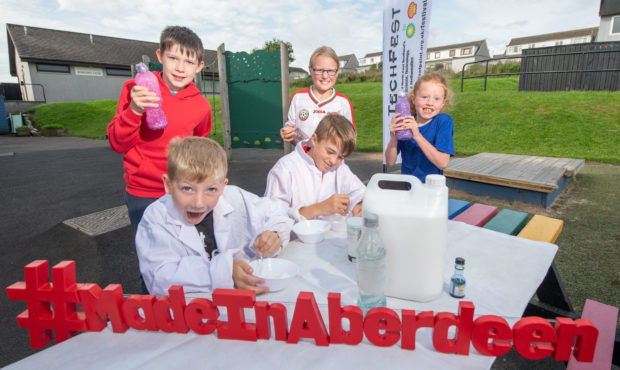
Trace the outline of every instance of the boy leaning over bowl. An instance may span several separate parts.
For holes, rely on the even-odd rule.
[[[362,201],[365,191],[365,186],[343,161],[355,148],[356,140],[356,133],[352,124],[343,116],[336,114],[329,114],[320,121],[312,137],[308,140],[297,143],[294,151],[281,158],[270,171],[268,175],[265,196],[278,200],[289,208],[289,216],[296,221],[334,215],[346,216],[350,213],[354,216],[361,216],[362,210]]]
[[[137,230],[136,245],[141,275],[150,294],[167,295],[169,287],[182,284],[185,292],[208,292],[218,288],[230,288],[251,289],[259,293],[267,291],[268,287],[257,287],[265,280],[252,276],[253,270],[246,261],[251,257],[276,254],[288,242],[292,222],[287,216],[287,209],[279,203],[267,198],[262,198],[232,185],[227,186],[227,163],[225,151],[213,140],[202,137],[188,137],[171,142],[168,154],[167,174],[162,175],[166,194],[150,205],[146,210]]]

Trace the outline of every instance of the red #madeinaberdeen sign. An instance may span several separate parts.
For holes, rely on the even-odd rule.
[[[83,331],[102,331],[110,323],[114,333],[125,333],[127,329],[184,333],[191,331],[205,335],[216,333],[217,338],[252,341],[272,338],[269,319],[273,320],[275,340],[296,344],[302,337],[314,340],[316,345],[327,346],[334,344],[358,345],[365,338],[374,345],[384,347],[396,345],[399,341],[402,350],[415,350],[417,328],[433,328],[432,340],[434,348],[439,352],[448,354],[469,355],[470,343],[483,356],[502,356],[513,346],[520,355],[529,359],[541,359],[553,354],[555,360],[568,361],[572,350],[577,361],[592,362],[599,330],[587,319],[556,318],[555,325],[540,317],[526,317],[516,322],[512,328],[503,318],[495,315],[483,315],[474,320],[474,303],[466,301],[460,302],[458,315],[446,312],[401,310],[400,315],[394,310],[384,307],[370,309],[365,316],[358,306],[341,306],[339,293],[328,293],[328,311],[329,333],[312,292],[299,292],[289,325],[287,308],[281,304],[256,301],[255,291],[216,289],[212,294],[212,299],[196,298],[187,303],[181,285],[169,288],[169,296],[135,295],[124,298],[121,284],[110,284],[103,290],[96,284],[75,283],[75,261],[64,261],[52,267],[52,282],[49,281],[48,261],[38,260],[25,266],[25,281],[15,283],[6,288],[9,299],[27,301],[27,310],[17,316],[19,327],[29,329],[31,348],[42,348],[50,342],[55,331],[56,342],[61,342]],[[246,322],[243,310],[254,308],[255,323]],[[219,320],[219,307],[227,310],[227,321]],[[448,331],[452,326],[456,327],[456,336],[448,338]],[[349,320],[349,330],[343,330],[342,319]],[[77,311],[77,304],[81,304],[83,312]]]

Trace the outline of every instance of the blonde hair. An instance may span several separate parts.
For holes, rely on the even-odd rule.
[[[182,179],[200,182],[204,181],[205,179],[224,180],[227,174],[227,159],[225,151],[218,143],[211,139],[203,137],[188,136],[182,139],[177,138],[172,140],[168,151],[168,160],[167,169],[169,180],[175,180]]]
[[[332,140],[341,146],[343,156],[346,157],[353,152],[356,144],[356,132],[351,122],[343,116],[338,114],[327,114],[319,123],[315,131],[317,137],[317,141],[328,140]]]
[[[430,82],[435,83],[441,86],[444,90],[444,95],[445,103],[444,107],[450,103],[452,98],[452,92],[449,88],[446,80],[441,74],[437,73],[429,73],[431,74],[426,74],[418,78],[418,80],[416,81],[412,90],[408,95],[408,99],[410,103],[411,109],[411,114],[416,113],[415,104],[414,102],[416,93],[420,87],[422,83],[426,82]]]
[[[314,51],[310,57],[309,66],[310,69],[314,67],[314,63],[319,56],[324,56],[330,58],[335,61],[336,65],[337,65],[337,69],[339,69],[339,60],[337,55],[335,51],[331,47],[325,46],[321,46]],[[313,71],[308,71],[311,72]]]

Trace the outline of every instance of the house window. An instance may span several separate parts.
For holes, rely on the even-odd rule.
[[[614,16],[612,20],[611,34],[620,34],[620,16]]]
[[[450,57],[454,57],[455,55],[455,49],[451,49],[450,51],[449,49],[449,55]]]
[[[47,64],[37,63],[36,66],[37,71],[42,72],[51,72],[66,73],[70,73],[70,67],[67,65]]]
[[[555,44],[557,46],[559,46],[563,44],[563,41],[556,41]]]
[[[434,58],[437,59],[441,58],[440,57],[440,52],[435,52]]]
[[[108,68],[107,68],[106,69],[106,74],[110,76],[131,76],[131,70],[129,69]]]
[[[466,48],[462,48],[461,51],[461,55],[471,55],[472,53],[472,47],[468,47]]]

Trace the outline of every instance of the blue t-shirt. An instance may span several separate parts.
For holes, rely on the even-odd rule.
[[[441,170],[428,160],[419,146],[413,139],[403,141],[398,141],[397,148],[397,152],[401,154],[402,161],[401,168],[401,173],[413,175],[420,179],[424,184],[427,174],[444,174]],[[419,127],[419,131],[424,137],[428,141],[438,150],[454,156],[453,130],[453,120],[448,114],[440,113],[429,122],[423,126]]]

